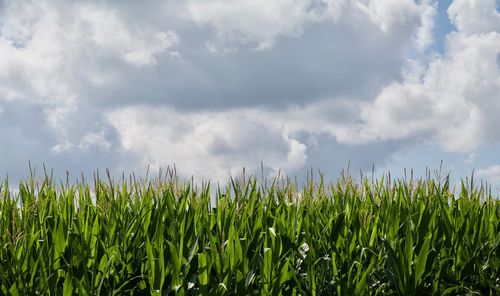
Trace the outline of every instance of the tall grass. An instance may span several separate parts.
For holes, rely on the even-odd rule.
[[[375,182],[365,178],[356,182],[347,175],[335,182],[311,181],[300,188],[288,179],[276,179],[267,184],[254,178],[232,180],[227,187],[214,190],[207,184],[197,187],[191,182],[182,182],[171,172],[152,180],[119,180],[95,178],[91,185],[83,181],[56,185],[49,175],[39,179],[32,177],[22,182],[16,195],[11,194],[6,181],[0,188],[0,294],[5,295],[137,295],[351,295],[384,294],[392,295],[461,294],[491,295],[500,293],[500,203],[484,186],[473,186],[473,181],[464,181],[455,193],[450,189],[449,178],[397,179],[383,178]]]

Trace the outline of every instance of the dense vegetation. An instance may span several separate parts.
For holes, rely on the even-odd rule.
[[[72,295],[150,295],[349,295],[372,294],[404,295],[449,294],[500,294],[500,203],[485,186],[473,186],[473,180],[465,181],[454,190],[450,188],[449,179],[437,177],[371,180],[366,178],[356,181],[346,175],[333,183],[309,182],[300,188],[288,179],[279,178],[268,182],[250,178],[233,179],[227,187],[215,190],[206,184],[197,187],[191,182],[180,182],[171,171],[152,180],[96,179],[90,185],[83,181],[56,185],[49,176],[39,179],[32,177],[21,183],[18,194],[11,193],[6,182],[0,188],[0,295]]]

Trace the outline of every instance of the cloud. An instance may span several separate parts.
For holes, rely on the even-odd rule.
[[[245,42],[252,42],[257,43],[257,48],[264,49],[272,46],[275,42],[276,37],[282,35],[297,36],[302,33],[302,25],[309,20],[320,18],[312,7],[313,2],[305,1],[292,1],[275,2],[271,1],[200,1],[187,1],[185,9],[187,18],[197,24],[201,25],[208,24],[214,27],[219,37],[239,40]],[[318,1],[314,2],[323,9],[329,5],[324,2]]]
[[[447,48],[441,57],[428,51],[432,47],[437,1],[326,0],[286,1],[150,1],[138,4],[122,1],[80,2],[47,1],[3,1],[0,13],[0,85],[0,135],[12,139],[4,150],[17,155],[1,164],[10,171],[26,159],[44,160],[62,168],[86,169],[104,164],[119,169],[140,169],[150,163],[157,166],[175,163],[187,174],[222,178],[244,166],[249,170],[259,170],[260,160],[271,173],[281,169],[293,174],[311,165],[320,167],[326,163],[335,172],[350,159],[360,167],[370,168],[373,163],[383,163],[399,150],[424,142],[437,143],[445,150],[473,153],[480,143],[500,140],[497,116],[499,109],[499,41],[496,10],[489,1],[479,1],[473,5],[464,1],[455,1],[448,11],[457,29],[446,37]]]
[[[459,31],[467,35],[495,31],[500,31],[500,14],[497,9],[497,1],[493,0],[481,0],[475,1],[459,0],[455,0],[448,9],[449,18]]]
[[[69,142],[57,144],[51,148],[51,151],[56,154],[67,152],[71,150],[87,150],[90,148],[95,147],[100,149],[104,151],[110,151],[112,144],[108,139],[108,134],[107,136],[106,130],[102,129],[98,131],[91,131],[84,134],[79,143],[76,145]]]
[[[164,54],[176,54],[172,49],[178,41],[176,34],[172,30],[156,31],[146,27],[130,27],[113,9],[88,3],[69,5],[53,1],[40,1],[34,2],[14,1],[5,3],[1,15],[0,40],[0,99],[9,102],[23,102],[37,105],[46,116],[46,121],[56,133],[57,143],[52,147],[54,151],[60,151],[63,147],[92,145],[91,140],[82,145],[73,143],[75,137],[84,139],[96,131],[75,128],[73,122],[88,119],[84,124],[89,128],[97,116],[77,114],[88,110],[93,114],[97,113],[96,106],[88,105],[86,88],[99,87],[114,80],[114,73],[125,66],[138,67],[155,65],[157,56]],[[71,134],[79,130],[80,134]]]
[[[28,161],[37,167],[38,176],[44,163],[49,170],[54,169],[55,178],[65,178],[65,172],[70,171],[72,180],[79,177],[81,173],[85,173],[86,177],[91,177],[91,173],[96,169],[109,167],[116,172],[127,171],[131,168],[117,166],[119,159],[127,159],[135,161],[132,155],[126,155],[117,143],[111,130],[106,136],[107,140],[111,143],[112,147],[105,147],[102,142],[98,143],[89,143],[99,138],[94,136],[83,137],[82,147],[74,147],[58,152],[52,151],[54,143],[58,143],[59,131],[53,129],[48,122],[44,113],[40,111],[40,105],[19,101],[17,102],[1,102],[4,111],[0,116],[0,127],[1,151],[4,156],[0,160],[0,178],[4,178],[8,174],[11,186],[29,175]]]
[[[481,178],[483,178],[490,182],[495,183],[500,183],[500,165],[493,165],[483,168],[477,170],[476,175]]]
[[[74,23],[70,25],[76,27],[75,32],[81,39],[83,34],[78,34],[80,32],[85,34],[91,46],[102,52],[111,56],[116,56],[128,63],[136,66],[155,65],[157,62],[157,56],[164,54],[178,55],[176,51],[170,49],[178,43],[178,35],[171,30],[163,31],[156,31],[150,28],[129,28],[127,25],[114,10],[90,5],[83,5],[76,9]]]
[[[198,177],[223,180],[227,178],[229,172],[239,172],[243,166],[254,172],[258,171],[261,161],[275,173],[279,170],[293,171],[304,166],[307,157],[306,153],[307,147],[302,143],[288,134],[285,130],[275,129],[251,118],[252,113],[248,113],[240,111],[224,112],[212,112],[182,113],[170,108],[154,108],[146,106],[136,106],[116,110],[107,115],[110,124],[118,131],[121,142],[125,149],[134,153],[141,159],[144,166],[150,164],[154,167],[159,167],[175,164],[187,175],[194,174]]]
[[[421,25],[417,30],[415,36],[415,46],[418,51],[422,52],[426,50],[433,42],[433,31],[435,27],[435,20],[437,13],[437,7],[438,3],[430,0],[426,0],[421,2],[419,8],[418,6]]]
[[[2,53],[0,79],[2,79],[2,98],[9,100],[17,99],[42,101],[48,105],[57,105],[77,100],[81,92],[82,80],[97,87],[112,79],[115,70],[119,70],[119,61],[134,66],[156,65],[158,55],[177,53],[172,48],[178,43],[178,36],[171,30],[159,31],[146,27],[129,27],[115,10],[102,6],[86,3],[66,5],[53,1],[39,1],[35,3],[20,1],[6,3],[1,16],[2,22],[0,29],[0,49]]]
[[[191,21],[201,26],[206,25],[211,26],[216,31],[219,38],[225,40],[237,40],[244,43],[256,44],[256,49],[269,49],[276,43],[276,39],[282,37],[299,37],[308,25],[320,22],[347,23],[357,25],[365,23],[368,19],[384,33],[395,32],[408,32],[414,30],[418,24],[421,5],[411,0],[383,1],[378,0],[366,1],[322,0],[312,0],[302,1],[290,0],[274,2],[266,1],[208,1],[190,0],[185,2],[184,11],[184,16]],[[422,7],[428,6],[427,1],[423,1]]]
[[[261,160],[269,175],[274,175],[279,171],[292,174],[301,174],[309,167],[317,168],[330,175],[336,175],[349,164],[356,175],[360,170],[371,169],[373,165],[382,166],[389,157],[401,148],[411,144],[414,139],[392,140],[376,143],[354,145],[338,142],[335,135],[342,124],[353,119],[352,115],[357,106],[349,101],[326,101],[303,108],[296,106],[281,110],[269,109],[260,107],[242,108],[220,111],[187,112],[167,107],[133,106],[112,111],[107,116],[108,122],[118,131],[120,140],[125,150],[141,161],[135,167],[144,167],[151,164],[154,169],[175,163],[183,175],[188,176],[192,174],[199,178],[210,178],[214,180],[226,180],[229,172],[235,175],[244,167],[250,172],[259,172]]]
[[[474,13],[469,10],[474,7],[483,11],[483,8],[464,5],[459,1],[449,8],[450,16],[458,22],[457,31],[447,35],[447,46],[443,56],[434,56],[427,66],[417,66],[409,71],[402,82],[393,82],[383,88],[372,103],[368,103],[363,106],[361,114],[361,123],[348,128],[355,136],[349,140],[338,137],[342,141],[363,142],[408,138],[423,135],[428,141],[438,143],[445,150],[467,153],[472,152],[482,143],[500,141],[500,135],[495,127],[500,123],[496,115],[500,110],[500,67],[497,61],[500,54],[500,32],[492,31],[495,27],[492,23],[479,25],[475,22],[459,21]],[[490,14],[498,14],[494,6],[489,5]]]
[[[360,8],[367,11],[370,16],[380,27],[385,32],[396,29],[401,30],[401,27],[413,29],[418,18],[418,5],[414,1],[408,0],[374,0],[364,4],[360,1],[354,1],[355,5]]]
[[[349,2],[338,1],[324,2],[319,1],[308,3],[313,7],[307,8],[305,2],[284,1],[279,4],[269,4],[268,13],[264,15],[259,8],[260,2],[245,4],[235,1],[220,8],[219,2],[189,1],[177,8],[181,11],[208,6],[214,13],[200,14],[204,21],[185,13],[180,21],[181,27],[173,28],[180,40],[175,49],[179,54],[179,58],[159,58],[157,66],[144,69],[124,69],[113,75],[114,82],[104,85],[95,91],[90,90],[93,99],[112,108],[126,103],[135,104],[139,99],[145,104],[166,105],[185,110],[226,109],[230,108],[264,106],[271,108],[286,108],[291,104],[307,105],[326,99],[349,98],[353,100],[368,100],[388,82],[401,79],[401,69],[415,37],[414,33],[422,25],[419,15],[421,6],[409,5],[416,9],[409,15],[410,19],[405,21],[396,17],[386,24],[387,32],[371,16],[373,8],[361,3],[355,5]],[[298,7],[301,17],[296,18],[280,12],[279,5]],[[244,17],[223,11],[227,9],[242,9],[247,6],[253,6],[244,11],[249,15]],[[270,20],[268,25],[262,27],[260,18],[268,14],[278,18]],[[386,7],[387,15],[398,15],[397,4],[395,8]],[[342,12],[337,20],[332,14],[331,9]],[[282,29],[281,20],[294,24]],[[270,44],[261,50],[254,50],[262,43]],[[254,31],[239,29],[241,25]],[[225,22],[217,27],[218,22]]]

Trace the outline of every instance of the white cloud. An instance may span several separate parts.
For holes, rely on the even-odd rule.
[[[433,30],[435,26],[435,19],[437,12],[437,7],[438,3],[431,0],[425,0],[421,2],[419,8],[419,12],[421,25],[417,30],[415,38],[416,48],[421,52],[428,48],[433,42]]]
[[[500,14],[497,10],[497,0],[477,0],[473,1],[467,0],[455,0],[449,7],[448,12],[450,19],[460,32],[467,34],[474,34],[495,31],[500,31]]]
[[[114,65],[108,61],[117,57],[129,65],[137,66],[154,65],[158,56],[162,54],[177,54],[172,48],[178,43],[178,36],[171,30],[160,31],[147,27],[130,27],[113,9],[92,4],[62,5],[53,1],[39,1],[35,2],[15,1],[6,3],[1,15],[2,25],[0,29],[0,52],[2,56],[0,60],[0,96],[6,100],[20,99],[41,102],[51,105],[72,104],[82,91],[78,88],[82,78],[96,84],[112,76],[110,72],[118,70],[116,65],[105,70],[102,65]]]
[[[178,112],[170,108],[144,107],[129,107],[113,111],[107,117],[111,125],[118,131],[121,142],[125,149],[134,153],[143,161],[142,165],[150,164],[154,167],[164,166],[175,163],[187,176],[194,174],[199,177],[223,180],[227,178],[229,172],[239,172],[243,166],[252,172],[256,172],[261,161],[275,172],[281,169],[285,171],[292,171],[300,168],[305,164],[307,148],[304,144],[290,136],[285,130],[276,129],[252,118],[252,113],[242,111],[187,113]]]
[[[395,29],[401,30],[402,28],[414,26],[418,19],[418,6],[413,0],[372,0],[363,5],[361,1],[355,1],[354,3],[364,10],[368,12],[370,16],[379,26],[385,32]]]
[[[382,162],[392,153],[416,139],[436,143],[446,150],[473,153],[480,143],[500,140],[497,115],[500,111],[498,14],[490,1],[455,1],[449,11],[458,31],[447,36],[445,53],[441,56],[430,56],[427,49],[432,48],[436,0],[360,0],[208,1],[190,0],[178,2],[71,2],[46,0],[34,2],[6,0],[0,12],[0,100],[7,107],[0,117],[5,126],[0,133],[19,138],[15,147],[6,150],[17,153],[17,160],[33,155],[67,160],[79,159],[88,167],[111,158],[124,167],[133,163],[161,165],[176,163],[184,172],[224,179],[229,171],[240,170],[242,166],[257,170],[261,160],[273,170],[281,168],[294,173],[312,162],[322,165],[332,158],[339,162],[357,156],[370,166],[372,161]],[[19,127],[11,112],[17,104],[28,110],[30,123]]]
[[[457,26],[459,30],[448,35],[445,53],[432,59],[427,67],[413,67],[402,82],[394,82],[384,87],[373,103],[368,103],[362,108],[361,119],[362,123],[345,128],[352,135],[349,139],[339,136],[340,141],[351,142],[366,142],[381,140],[407,138],[423,135],[430,141],[437,142],[444,150],[462,152],[472,152],[482,143],[500,141],[500,134],[496,128],[500,123],[497,115],[500,111],[500,66],[497,61],[500,54],[500,33],[492,30],[494,26],[478,25],[474,22],[464,22]],[[468,5],[456,5],[450,8],[450,15],[460,20],[470,13]],[[495,10],[491,5],[486,7]],[[480,27],[487,31],[479,31]]]
[[[483,178],[490,182],[496,183],[500,183],[500,165],[493,165],[483,168],[477,170],[476,174],[478,177]]]
[[[83,135],[71,135],[76,131],[67,129],[75,119],[76,114],[82,111],[81,106],[87,104],[87,90],[89,86],[100,87],[112,81],[115,74],[128,65],[135,67],[155,65],[159,56],[163,54],[176,55],[174,47],[178,42],[178,36],[171,30],[157,30],[149,27],[131,26],[113,9],[101,5],[86,3],[70,4],[54,1],[7,1],[0,13],[0,100],[28,102],[39,106],[46,115],[46,120],[57,135],[58,141],[53,147],[66,147],[80,145],[76,142]]]
[[[73,153],[77,150],[82,150],[84,151],[90,148],[96,148],[100,149],[104,151],[110,151],[112,144],[108,139],[107,134],[105,130],[100,130],[98,131],[90,131],[83,135],[78,144],[74,144],[70,142],[61,143],[54,145],[51,149],[52,152],[56,154],[69,152]]]
[[[0,13],[0,100],[12,106],[19,105],[38,116],[30,116],[31,123],[14,129],[21,140],[13,143],[25,143],[36,137],[36,151],[29,149],[30,145],[21,145],[17,160],[37,154],[40,158],[80,160],[91,166],[92,153],[98,154],[95,161],[109,158],[108,152],[118,155],[114,162],[132,163],[130,154],[121,153],[121,147],[148,162],[159,164],[182,163],[183,169],[216,178],[226,176],[227,171],[258,166],[261,160],[272,169],[299,170],[307,163],[307,150],[303,133],[310,143],[319,142],[315,137],[336,135],[350,119],[344,113],[355,115],[358,104],[339,97],[363,97],[391,77],[397,76],[407,43],[412,41],[412,33],[419,25],[420,6],[408,0],[399,2],[326,0],[295,1],[189,1],[138,5],[122,2],[67,2],[55,0],[33,1],[4,1]],[[237,51],[250,45],[267,51]],[[136,111],[127,105],[142,103],[145,107]],[[14,126],[20,123],[11,119],[4,122]],[[164,116],[173,117],[172,121],[162,121]],[[292,37],[280,45],[282,37]],[[180,106],[184,108],[184,112],[174,111]],[[390,49],[394,55],[384,55]],[[8,128],[1,133],[11,134]]]
[[[125,61],[136,66],[153,65],[157,63],[156,56],[169,53],[176,55],[175,51],[171,52],[171,48],[178,43],[178,35],[171,30],[163,31],[156,31],[152,28],[143,28],[131,29],[127,25],[113,9],[100,7],[93,5],[83,5],[76,10],[72,26],[80,39],[82,36],[81,32],[85,32],[90,42],[90,46],[95,48],[100,51],[105,51],[114,56],[118,56]]]
[[[248,1],[241,0],[231,1],[218,0],[214,1],[195,1],[187,1],[185,8],[186,17],[192,21],[201,25],[206,24],[213,26],[221,37],[257,43],[259,48],[267,48],[273,45],[277,36],[284,35],[294,36],[299,35],[302,31],[302,25],[309,20],[317,19],[321,17],[322,11],[319,16],[315,9],[307,9],[316,5],[321,7],[322,9],[328,7],[329,3],[321,1],[298,1],[294,0],[276,1],[268,1],[264,0]]]
[[[330,21],[335,23],[342,22],[355,26],[357,22],[366,23],[367,18],[375,24],[385,33],[405,33],[413,31],[418,25],[421,13],[426,25],[430,25],[427,15],[432,14],[429,10],[429,1],[423,1],[420,5],[411,0],[371,0],[367,1],[359,0],[355,1],[335,0],[311,0],[303,1],[299,0],[271,1],[262,0],[252,1],[237,0],[233,1],[218,0],[210,1],[188,0],[184,8],[184,16],[195,23],[201,25],[209,25],[213,27],[221,38],[237,40],[252,43],[257,43],[257,49],[271,48],[279,37],[296,37],[301,35],[306,25],[321,22]],[[420,35],[428,34],[424,31]]]

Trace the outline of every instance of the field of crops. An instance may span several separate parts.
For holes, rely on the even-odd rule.
[[[89,184],[82,181],[72,184],[52,182],[50,177],[39,178],[31,177],[20,185],[18,194],[11,194],[6,181],[0,190],[0,295],[203,295],[436,295],[500,295],[500,201],[492,196],[486,187],[472,185],[473,181],[464,181],[454,189],[450,188],[448,178],[435,177],[373,180],[366,178],[355,181],[347,175],[334,182],[312,181],[300,186],[283,178],[266,181],[256,178],[238,178],[220,188],[180,181],[170,171],[149,181],[124,178],[117,180],[96,178]]]

